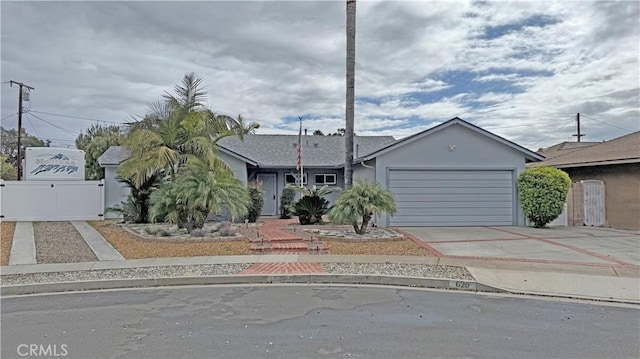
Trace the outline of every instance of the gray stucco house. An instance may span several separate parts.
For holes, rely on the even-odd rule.
[[[456,117],[437,126],[400,140],[395,140],[389,136],[356,136],[354,143],[354,177],[377,182],[393,193],[398,209],[394,216],[384,215],[375,222],[380,226],[485,226],[525,225],[516,188],[516,178],[524,169],[527,162],[543,161],[543,156]],[[219,156],[230,165],[237,177],[245,183],[257,180],[261,182],[265,193],[264,215],[277,215],[281,191],[287,183],[296,184],[296,135],[246,135],[242,141],[235,137],[224,138],[219,143]],[[343,187],[344,153],[344,138],[339,136],[304,136],[302,141],[303,149],[304,181],[306,186],[323,185]],[[107,207],[120,203],[128,194],[115,179],[118,165],[130,155],[125,148],[110,147],[98,160],[105,169],[105,203]],[[334,201],[338,194],[328,199]]]

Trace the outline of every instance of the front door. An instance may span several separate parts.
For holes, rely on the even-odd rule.
[[[261,215],[266,216],[271,216],[277,214],[277,197],[276,193],[277,189],[276,184],[276,174],[258,174],[257,177],[258,182],[262,183],[262,188],[264,192],[264,202],[262,210]]]

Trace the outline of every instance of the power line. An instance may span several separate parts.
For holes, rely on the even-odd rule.
[[[564,124],[548,135],[542,139],[528,146],[529,147],[533,147],[539,143],[544,141],[561,130],[561,129],[574,122],[574,118],[571,118],[569,121]]]
[[[13,118],[3,125],[3,126],[5,129],[9,129],[12,128],[12,127],[17,120],[17,118]]]
[[[65,132],[73,135],[78,136],[80,133],[61,127],[45,120],[31,113],[28,113],[28,115],[32,116],[37,119],[48,124],[61,130]]]
[[[28,117],[26,119],[29,124],[33,129],[34,134],[35,132],[36,137],[42,139],[42,138],[39,134],[36,128],[37,127],[33,125],[33,124]]]
[[[74,116],[70,115],[58,114],[54,113],[32,110],[29,112],[34,112],[36,113],[54,116],[63,117],[82,120],[94,122],[101,122],[122,125],[122,123],[120,122],[101,120],[83,117]]]
[[[589,116],[584,115],[584,113],[580,113],[582,117],[587,118],[596,122],[611,126],[612,127],[626,131],[630,133],[635,132],[635,131],[620,127],[603,121],[597,120]]]
[[[6,116],[1,119],[0,120],[1,121],[3,121],[12,116],[17,115],[17,113],[14,113],[10,114]]]
[[[497,130],[501,129],[518,127],[527,126],[532,126],[538,124],[550,123],[557,122],[557,119],[553,119],[551,120],[543,121],[539,121],[534,124],[528,123],[521,124],[515,125],[505,126],[495,127],[487,126],[487,128],[491,128],[491,130]]]

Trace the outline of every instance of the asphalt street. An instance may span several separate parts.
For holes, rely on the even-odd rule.
[[[84,358],[421,358],[439,357],[510,358],[640,358],[640,310],[636,307],[612,306],[466,293],[371,287],[289,285],[271,286],[182,287],[88,292],[2,298],[1,358],[48,357]]]

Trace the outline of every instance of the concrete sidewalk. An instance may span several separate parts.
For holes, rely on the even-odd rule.
[[[36,264],[36,253],[33,227],[32,222],[16,222],[16,227],[14,232],[9,261],[9,265],[27,265]]]
[[[505,292],[587,299],[640,304],[640,268],[629,268],[623,273],[616,273],[617,269],[600,267],[562,266],[549,267],[532,270],[531,264],[495,261],[477,261],[474,266],[469,266],[469,260],[414,256],[370,256],[336,255],[317,256],[309,255],[246,255],[241,256],[188,257],[148,259],[57,264],[39,264],[8,266],[0,267],[0,275],[14,275],[42,273],[106,270],[163,266],[205,265],[244,263],[250,264],[259,263],[387,263],[429,265],[446,265],[467,267],[479,285],[501,289]],[[383,284],[412,285],[405,277],[390,278]],[[252,283],[256,278],[246,276],[246,283]],[[243,283],[242,278],[234,279],[234,283]],[[344,282],[353,276],[345,275]],[[178,283],[179,279],[174,279],[171,283]],[[377,272],[370,275],[376,276]]]
[[[636,277],[616,277],[567,273],[557,273],[526,271],[501,270],[482,268],[466,267],[479,283],[498,288],[514,293],[519,293],[578,298],[589,298],[601,300],[615,300],[640,303],[640,280]]]
[[[90,271],[198,265],[237,264],[252,264],[254,268],[250,272],[265,276],[261,280],[268,282],[271,274],[281,273],[300,278],[291,280],[300,281],[320,278],[324,275],[335,283],[364,283],[375,284],[377,279],[363,282],[362,276],[327,274],[322,268],[322,263],[368,263],[466,267],[476,280],[474,287],[486,286],[509,292],[623,302],[640,304],[640,295],[639,238],[636,232],[583,228],[570,229],[496,228],[487,227],[471,228],[407,228],[415,242],[428,248],[436,256],[335,255],[283,254],[195,257],[158,258],[126,260],[94,229],[84,221],[71,222],[98,258],[97,262],[37,264],[32,222],[17,222],[9,265],[0,268],[0,275],[35,275],[43,273]],[[379,284],[412,286],[427,281],[431,287],[448,288],[449,280],[393,276],[371,272],[370,277],[385,277]],[[101,282],[68,284],[71,288],[100,288]],[[251,276],[233,275],[233,283],[251,283]],[[279,272],[266,272],[259,269],[263,263],[274,263],[265,267],[284,268]],[[171,278],[170,283],[187,284],[196,278]],[[203,277],[201,283],[226,283],[230,278],[208,281]],[[120,282],[123,286],[133,286],[137,282],[123,278]],[[148,281],[159,285],[166,282],[153,278]],[[56,283],[57,288],[63,288],[65,283]],[[294,268],[306,268],[308,272],[298,271]]]

